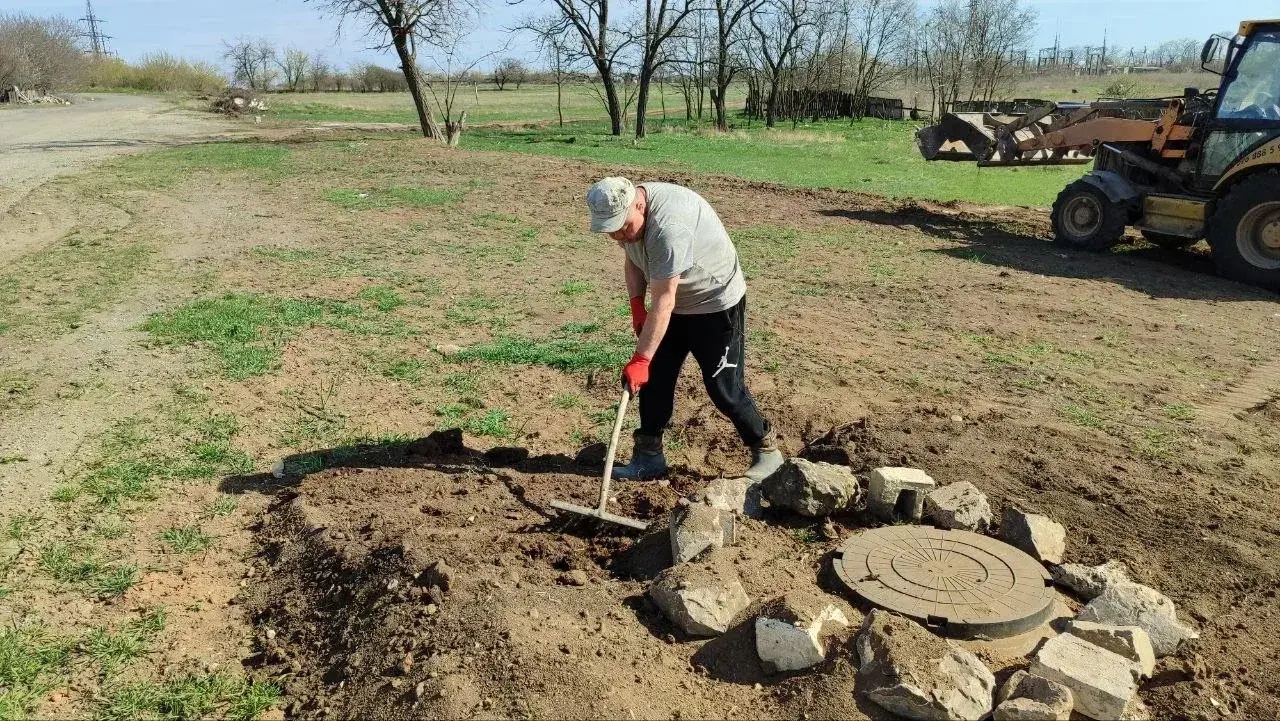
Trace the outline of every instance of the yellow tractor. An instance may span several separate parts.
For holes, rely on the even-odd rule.
[[[1152,100],[1106,101],[1082,105],[1046,106],[1017,117],[986,113],[947,114],[940,123],[917,132],[917,143],[926,159],[976,159],[980,165],[1011,166],[1094,161],[1094,168],[1061,191],[1052,208],[1051,220],[1056,243],[1101,252],[1120,242],[1126,225],[1135,227],[1151,242],[1176,249],[1207,238],[1219,275],[1280,292],[1280,19],[1242,22],[1235,37],[1216,35],[1206,42],[1201,55],[1202,67],[1221,76],[1220,87],[1204,92],[1189,87],[1181,97]]]

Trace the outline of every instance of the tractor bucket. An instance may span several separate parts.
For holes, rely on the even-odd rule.
[[[995,143],[994,135],[984,127],[984,113],[945,113],[938,124],[923,128],[916,133],[916,143],[923,157],[927,160],[957,160],[962,161],[985,160],[991,156]]]

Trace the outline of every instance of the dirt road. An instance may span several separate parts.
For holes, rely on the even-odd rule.
[[[0,155],[4,160],[0,167],[0,212],[7,216],[24,214],[14,204],[33,188],[51,179],[81,170],[110,156],[209,139],[226,138],[236,134],[234,124],[216,117],[177,109],[159,97],[106,94],[74,95],[74,105],[10,108],[0,111]],[[45,243],[50,235],[39,230],[47,223],[37,222],[38,227],[21,233],[11,231],[0,233],[0,262],[7,262]]]

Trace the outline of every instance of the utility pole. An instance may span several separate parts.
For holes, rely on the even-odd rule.
[[[86,30],[81,36],[89,40],[90,50],[93,54],[95,59],[100,59],[104,56],[109,54],[106,43],[112,37],[103,34],[100,26],[104,21],[97,17],[93,9],[91,0],[86,0],[86,16],[79,20],[86,24]]]

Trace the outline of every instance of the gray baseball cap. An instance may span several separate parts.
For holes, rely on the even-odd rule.
[[[621,177],[606,177],[593,184],[587,193],[586,200],[590,213],[590,228],[591,232],[611,233],[620,229],[625,223],[627,215],[636,196],[636,187],[629,179]]]

